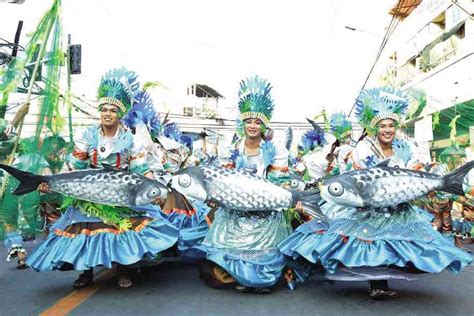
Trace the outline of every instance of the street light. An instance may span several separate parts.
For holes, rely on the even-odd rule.
[[[11,3],[14,4],[22,4],[26,1],[24,0],[0,0],[0,3],[5,2]]]
[[[382,36],[378,34],[368,31],[349,26],[345,26],[345,28],[351,31],[356,31],[370,34],[374,36],[379,37],[381,38]]]

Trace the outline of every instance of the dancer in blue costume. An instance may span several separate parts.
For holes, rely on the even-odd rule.
[[[310,120],[311,123],[315,125],[313,129],[305,132],[301,137],[300,141],[297,146],[297,153],[296,157],[290,159],[289,167],[291,172],[295,173],[300,176],[301,176],[306,185],[316,184],[320,177],[322,176],[314,173],[312,169],[308,168],[307,163],[310,157],[314,156],[330,147],[328,144],[327,136],[323,129],[319,127],[316,123]]]
[[[41,195],[36,191],[23,196],[17,196],[12,193],[14,189],[18,186],[18,182],[11,178],[9,179],[4,198],[2,202],[2,219],[6,221],[7,231],[5,235],[5,242],[8,252],[7,262],[10,258],[18,256],[18,269],[23,269],[27,267],[26,262],[26,251],[24,247],[23,240],[25,236],[30,240],[34,239],[37,234],[42,230],[47,234],[49,227],[60,215],[59,207],[62,202],[62,195],[55,193]],[[12,165],[21,170],[30,171],[39,174],[46,175],[56,173],[58,169],[64,162],[64,157],[66,142],[62,138],[55,136],[49,136],[43,141],[42,150],[35,149],[35,138],[30,138],[22,139],[19,144],[19,155]],[[8,229],[13,223],[18,225],[17,230]]]
[[[17,269],[24,269],[28,267],[25,262],[27,253],[24,247],[24,235],[34,236],[36,230],[40,224],[37,219],[36,209],[39,204],[40,199],[38,193],[31,193],[24,197],[20,198],[12,194],[13,187],[18,183],[9,177],[0,202],[0,235],[4,237],[4,243],[7,249],[7,262],[12,258],[18,258]],[[7,158],[12,152],[17,135],[16,130],[21,120],[23,120],[29,109],[29,103],[25,103],[18,110],[10,124],[5,119],[0,119],[0,160],[8,163]],[[48,166],[48,164],[41,155],[34,150],[30,144],[29,140],[22,140],[19,144],[19,157],[16,158],[13,164],[14,166],[23,170],[30,170],[36,172],[43,172],[43,168]],[[0,178],[1,182],[5,181],[3,173]],[[29,212],[23,212],[26,208]]]
[[[398,297],[398,293],[388,288],[388,279],[411,279],[419,272],[437,273],[447,269],[455,273],[471,262],[471,257],[465,252],[457,248],[431,227],[429,215],[424,211],[414,206],[389,212],[375,212],[363,211],[334,204],[328,202],[321,207],[328,219],[328,226],[315,220],[301,225],[290,238],[281,245],[282,252],[294,258],[302,257],[313,263],[320,263],[327,271],[327,277],[336,280],[370,280],[369,296],[375,299],[387,297]],[[413,145],[406,140],[396,136],[396,131],[407,107],[407,100],[400,91],[393,88],[385,87],[365,90],[357,98],[357,115],[360,123],[366,130],[370,136],[359,142],[350,155],[350,163],[354,169],[367,168],[387,159],[391,167],[410,168],[418,169],[420,165],[412,152]]]
[[[207,216],[209,208],[206,204],[186,197],[172,189],[165,202],[161,207],[161,214],[179,230],[179,237],[177,245],[178,254],[190,259],[197,259],[205,257],[205,253],[199,248],[209,230],[209,222]],[[185,168],[195,164],[196,160],[192,158],[192,154],[191,150],[181,143],[177,143],[176,149],[172,150],[163,150],[163,162],[164,167],[163,172],[167,175],[172,175],[181,168]],[[161,138],[157,140],[163,144],[165,139]],[[167,141],[173,141],[171,138]]]
[[[132,286],[130,272],[125,266],[135,264],[144,259],[155,259],[160,252],[173,246],[178,236],[178,231],[165,220],[155,219],[139,213],[135,216],[122,217],[119,222],[111,220],[103,206],[76,200],[55,224],[47,238],[27,260],[27,264],[39,271],[58,269],[63,270],[71,269],[84,271],[74,283],[74,288],[81,288],[90,285],[93,278],[92,269],[97,266],[111,268],[113,263],[118,264],[118,285],[123,288]],[[98,104],[101,122],[86,129],[76,141],[74,151],[70,158],[70,164],[74,169],[99,168],[106,164],[118,169],[126,169],[152,177],[141,151],[134,146],[132,134],[123,127],[120,120],[133,103],[139,87],[136,74],[121,68],[109,72],[102,78],[98,92]],[[92,217],[87,211],[92,208],[102,216]],[[48,185],[44,183],[38,188],[42,192],[48,192]],[[110,212],[110,207],[106,209]]]
[[[349,169],[351,165],[349,161],[350,154],[354,147],[352,140],[352,124],[343,112],[339,112],[332,114],[329,123],[329,131],[325,132],[311,120],[310,121],[314,129],[304,134],[301,143],[298,148],[302,154],[299,164],[292,167],[298,172],[304,171],[304,178],[310,178],[310,187],[317,186],[323,178],[333,175],[337,175]],[[315,220],[302,209],[296,209],[299,214],[299,221],[293,221],[295,232],[279,245],[281,252],[291,257],[297,252],[292,248],[300,246],[300,238],[299,231],[304,233],[313,228],[315,233],[312,237],[316,238],[326,230],[325,224],[319,220]],[[318,267],[308,265],[309,260],[301,260],[302,256],[295,256],[295,260],[290,260],[287,265],[292,268],[291,272],[286,278],[290,289],[294,289],[296,282],[305,282]],[[302,221],[312,223],[307,225],[301,225]],[[312,143],[314,146],[307,146]]]
[[[463,216],[464,210],[471,206],[468,200],[464,197],[443,192],[430,192],[427,197],[421,199],[420,205],[434,216],[432,223],[433,227],[439,231],[447,238],[454,241],[455,245],[460,248],[469,252],[471,251],[463,246],[462,240],[472,230],[469,226],[469,219]],[[431,172],[444,176],[458,167],[464,164],[465,160],[465,151],[453,145],[443,150],[438,157],[439,162],[429,165]],[[468,195],[468,191],[466,191],[466,196]]]
[[[217,287],[227,285],[235,286],[238,291],[252,291],[258,293],[269,293],[269,287],[274,285],[280,278],[285,265],[285,259],[276,246],[291,233],[291,229],[285,218],[284,213],[280,211],[260,212],[220,209],[216,213],[210,229],[203,243],[203,248],[207,253],[206,259],[200,262],[200,278],[210,285]],[[224,165],[230,168],[245,169],[264,177],[277,184],[283,184],[289,180],[288,173],[288,153],[286,149],[278,147],[270,140],[266,140],[264,136],[271,118],[274,105],[270,94],[271,86],[267,81],[253,76],[240,82],[239,101],[240,118],[237,132],[244,137],[234,145],[228,154],[223,157]]]
[[[334,175],[347,170],[351,168],[349,164],[348,166],[349,156],[354,147],[352,143],[352,124],[346,117],[344,113],[340,112],[332,115],[330,121],[329,126],[330,130],[325,137],[329,140],[331,135],[336,139],[328,143],[326,142],[324,147],[322,147],[318,150],[315,150],[304,156],[302,160],[310,177],[316,181],[321,179],[329,174]]]
[[[138,96],[134,105],[124,118],[124,123],[133,132],[135,140],[143,146],[148,165],[156,178],[167,178],[180,169],[195,164],[197,160],[192,155],[192,140],[188,135],[184,135],[175,123],[169,122],[166,117],[162,122],[154,106],[151,98],[147,92],[142,92]],[[156,206],[153,213],[167,220],[179,230],[179,237],[176,245],[163,255],[181,255],[188,259],[197,259],[206,256],[199,247],[207,233],[209,226],[206,215],[209,210],[208,206],[203,203],[186,198],[173,189],[160,206]]]
[[[473,203],[472,198],[469,199],[471,191],[473,187],[472,181],[474,175],[474,171],[471,171],[466,178],[464,183],[466,195],[464,197],[453,195],[448,195],[448,197],[452,202],[449,215],[452,223],[452,227],[455,245],[460,248],[469,252],[471,251],[463,246],[463,240],[468,240],[472,229],[472,215]],[[453,145],[443,150],[439,156],[440,160],[443,162],[447,172],[449,172],[462,165],[463,165],[466,160],[465,150]]]

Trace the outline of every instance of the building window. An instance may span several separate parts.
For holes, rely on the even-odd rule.
[[[183,107],[183,114],[187,116],[193,116],[194,113],[193,108],[194,107]]]
[[[465,37],[465,23],[463,23],[458,30],[455,35],[457,38],[462,39]]]
[[[442,31],[443,33],[446,28],[446,14],[443,12],[431,21],[436,27],[437,25],[438,30]]]

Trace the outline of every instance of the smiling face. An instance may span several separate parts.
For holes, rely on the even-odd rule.
[[[381,120],[378,124],[378,129],[377,138],[380,144],[383,145],[391,145],[394,139],[396,130],[396,123],[394,120],[390,119],[383,119],[385,120]]]
[[[119,113],[118,115],[119,110],[117,106],[112,105],[108,104],[102,104],[100,108],[100,114],[101,124],[105,127],[111,128],[119,125]]]
[[[263,124],[260,119],[254,118],[249,118],[244,121],[245,126],[244,127],[245,136],[248,138],[261,138],[262,136],[262,130]]]

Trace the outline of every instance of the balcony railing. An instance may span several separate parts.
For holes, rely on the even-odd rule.
[[[432,62],[426,63],[420,63],[415,66],[409,63],[408,63],[401,68],[399,74],[400,72],[399,81],[400,85],[404,85],[409,83],[415,79],[418,75],[428,73],[457,55],[459,49],[454,48]]]

